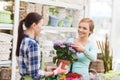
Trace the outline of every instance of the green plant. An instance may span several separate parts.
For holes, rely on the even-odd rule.
[[[52,15],[57,16],[58,12],[58,9],[56,8],[49,8],[49,12],[51,16]]]
[[[100,48],[101,52],[101,59],[103,60],[104,64],[105,72],[107,72],[111,70],[112,70],[112,58],[113,60],[112,52],[110,55],[110,51],[112,51],[111,47],[110,49],[110,44],[108,39],[108,35],[106,34],[105,38],[105,42],[97,41],[98,47]]]
[[[72,43],[68,42],[55,42],[54,44],[54,48],[56,51],[56,55],[53,59],[53,63],[55,63],[57,59],[61,59],[68,60],[71,62],[77,61],[77,58],[76,51],[71,47]]]

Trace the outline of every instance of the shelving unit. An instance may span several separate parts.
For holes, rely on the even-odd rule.
[[[61,7],[66,9],[79,10],[80,10],[84,8],[84,5],[82,4],[80,5],[74,4],[73,3],[71,7],[71,4],[63,2],[58,1],[46,0],[18,0],[20,1],[27,2],[40,4],[45,5],[52,6]],[[55,27],[51,26],[45,26],[45,30],[58,30],[64,32],[62,31],[66,32],[64,31],[72,32],[76,32],[77,28],[65,27],[59,27],[55,26],[57,27],[53,26]],[[84,1],[85,1],[86,0],[84,0]]]
[[[1,39],[3,39],[3,40],[1,40],[1,46],[3,44],[3,46],[1,48],[3,47],[3,48],[5,48],[5,49],[2,49],[3,50],[3,53],[2,52],[0,53],[1,59],[0,59],[0,68],[5,67],[7,69],[10,68],[12,66],[12,60],[7,59],[8,59],[11,53],[11,50],[10,50],[10,52],[7,52],[9,49],[11,49],[11,47],[8,47],[6,45],[10,46],[11,44],[14,44],[11,41],[12,40],[12,36],[11,35],[5,34],[4,33],[1,33],[1,32],[4,32],[5,31],[5,33],[8,32],[8,33],[13,30],[13,26],[15,25],[11,23],[11,24],[8,22],[3,21],[3,23],[2,22],[0,22],[0,32],[2,37]],[[1,13],[0,17],[1,16],[1,21],[2,21],[2,19],[4,20],[6,20],[6,18],[8,18],[8,16],[4,13],[3,17],[4,16],[4,18],[3,19],[1,15],[3,14]],[[1,79],[1,77],[3,78],[2,74],[0,75],[0,79]],[[8,80],[8,77],[10,77],[10,75],[8,75],[8,77],[7,77]],[[7,1],[1,0],[2,1],[6,2]],[[11,36],[11,39],[9,38],[9,36]],[[8,72],[8,73],[11,73],[11,71]],[[4,45],[4,43],[6,44]],[[4,72],[3,74],[5,74]],[[1,8],[2,9],[2,7]],[[7,36],[5,37],[5,36]],[[1,11],[2,11],[2,10]],[[9,15],[10,16],[10,15]],[[10,17],[9,17],[10,18]],[[3,34],[3,35],[2,34]],[[8,37],[8,38],[7,37]],[[5,46],[6,46],[6,47]],[[7,48],[6,48],[7,47]],[[5,52],[5,53],[4,53]],[[2,70],[1,70],[2,71]],[[6,77],[6,76],[5,77]]]

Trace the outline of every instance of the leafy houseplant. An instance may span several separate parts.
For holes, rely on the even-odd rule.
[[[104,64],[105,72],[107,72],[111,70],[112,70],[112,58],[113,58],[112,54],[110,54],[111,49],[110,48],[109,40],[108,39],[108,35],[106,34],[105,38],[105,42],[103,42],[97,41],[98,47],[100,48],[101,52],[101,59],[103,60]]]
[[[70,61],[71,63],[78,60],[77,59],[76,51],[71,47],[72,43],[70,42],[55,42],[54,44],[54,48],[56,51],[56,55],[57,56],[53,57],[53,63],[56,63],[57,60],[61,59]]]

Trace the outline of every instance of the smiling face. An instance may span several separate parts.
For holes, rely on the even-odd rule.
[[[93,31],[94,28],[94,24],[92,20],[88,18],[83,18],[80,22],[78,28],[78,33],[80,37],[89,37],[89,36]]]
[[[88,37],[90,34],[91,33],[89,23],[85,22],[81,22],[83,23],[80,23],[78,29],[78,33],[80,37]]]

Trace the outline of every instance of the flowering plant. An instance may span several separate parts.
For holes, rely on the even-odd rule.
[[[74,73],[68,73],[68,78],[81,78],[84,77],[80,74]]]
[[[70,46],[74,43],[68,42],[55,42],[54,44],[54,48],[56,51],[56,55],[53,59],[54,64],[55,63],[57,59],[61,59],[68,60],[71,62],[77,61],[77,57],[75,49],[74,49]]]
[[[69,74],[64,74],[58,79],[63,80],[80,80],[84,77],[80,74],[74,73],[67,73]]]
[[[67,80],[80,80],[84,77],[80,74],[74,73],[68,73],[68,75],[66,79]]]

